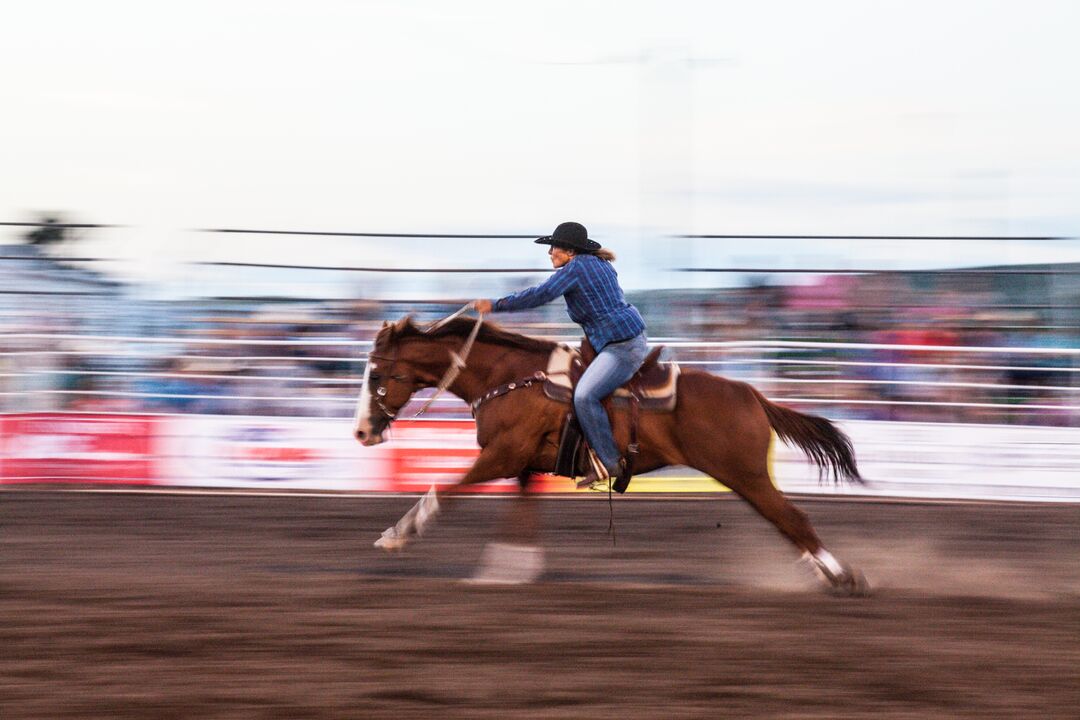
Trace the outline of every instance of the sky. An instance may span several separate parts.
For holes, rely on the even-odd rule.
[[[68,221],[125,225],[84,234],[84,251],[122,260],[121,272],[164,287],[185,282],[177,262],[203,260],[367,266],[546,267],[544,252],[526,240],[406,241],[218,235],[192,232],[195,228],[229,227],[350,232],[540,234],[573,218],[622,255],[618,267],[629,287],[712,282],[659,271],[674,266],[887,267],[1080,260],[1080,243],[895,243],[678,240],[672,234],[926,235],[1080,235],[1080,43],[1080,3],[1067,0],[739,2],[512,2],[200,0],[169,4],[119,0],[85,2],[42,0],[0,6],[0,222],[30,221],[41,212],[60,212]]]

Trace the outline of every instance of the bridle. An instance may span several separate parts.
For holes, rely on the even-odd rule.
[[[425,413],[439,396],[453,383],[464,368],[483,321],[483,313],[479,313],[472,330],[460,352],[450,351],[450,365],[438,385],[436,391],[413,417],[418,417]],[[384,403],[388,390],[381,380],[375,390],[374,397],[375,405],[389,421],[395,420],[401,408],[392,412]],[[470,309],[472,305],[468,304],[449,316],[432,324],[424,332],[429,333],[441,327]],[[369,364],[372,360],[389,361],[389,368],[386,374],[395,382],[393,371],[397,358],[396,346],[392,357],[370,354],[368,358]]]
[[[375,391],[375,404],[383,415],[389,420],[394,420],[397,416],[397,411],[391,411],[385,404],[383,400],[387,394],[387,388],[380,379],[380,383]],[[395,380],[395,376],[393,376],[393,366],[396,358],[387,358],[370,354],[368,360],[369,364],[373,359],[384,360],[390,359],[390,370],[387,372],[391,380]]]

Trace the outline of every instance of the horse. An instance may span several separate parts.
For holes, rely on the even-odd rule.
[[[374,543],[377,547],[396,551],[423,534],[446,500],[462,487],[504,478],[517,478],[520,492],[510,526],[530,536],[525,544],[493,544],[485,554],[488,562],[527,566],[514,577],[525,582],[539,577],[541,560],[532,544],[536,525],[527,491],[532,476],[554,471],[560,435],[569,407],[546,396],[539,382],[522,382],[541,377],[558,343],[507,331],[490,322],[455,316],[422,328],[409,315],[394,323],[384,322],[374,341],[364,372],[353,428],[354,437],[367,447],[384,442],[387,429],[417,391],[438,385],[473,406],[480,454],[458,483],[438,490],[434,487]],[[826,418],[799,412],[770,401],[751,385],[699,370],[685,369],[678,377],[675,409],[665,413],[643,412],[638,416],[636,473],[643,473],[673,465],[685,465],[705,473],[744,499],[798,549],[828,590],[837,594],[862,595],[868,590],[863,574],[836,559],[823,545],[807,517],[771,481],[768,456],[773,431],[783,441],[800,449],[816,464],[823,476],[831,473],[834,481],[862,482],[849,438]],[[630,435],[629,411],[610,410],[615,438],[620,448],[626,449]],[[501,388],[504,392],[493,397],[492,388]]]

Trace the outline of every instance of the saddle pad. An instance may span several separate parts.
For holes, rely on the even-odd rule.
[[[581,357],[579,352],[564,344],[560,344],[554,349],[549,357],[544,385],[545,394],[551,399],[565,403],[570,403],[572,398],[571,369],[575,364],[580,366]],[[659,383],[640,388],[641,410],[670,412],[675,408],[678,377],[680,373],[678,363],[670,362],[665,365],[666,372]],[[616,390],[612,397],[617,406],[629,403],[630,392],[623,386]],[[575,375],[581,374],[579,370]]]

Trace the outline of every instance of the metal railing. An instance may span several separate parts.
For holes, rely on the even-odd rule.
[[[661,344],[692,356],[678,362],[688,368],[717,369],[757,386],[778,402],[829,406],[844,411],[870,406],[889,407],[992,409],[1004,417],[1037,411],[1067,415],[1080,410],[1075,394],[1080,393],[1080,348],[966,346],[772,340],[714,341],[671,339]],[[347,407],[355,401],[353,394],[341,394],[341,389],[357,387],[371,341],[342,339],[235,339],[201,336],[146,337],[51,333],[0,333],[0,348],[31,341],[48,347],[1,350],[0,359],[18,359],[20,367],[0,373],[6,387],[0,398],[65,397],[123,398],[152,404],[156,400],[207,400],[222,408],[241,402],[246,413],[261,403],[287,403],[295,411],[308,403]],[[51,356],[137,360],[159,363],[225,364],[225,369],[162,370],[35,367],[33,359]],[[348,357],[325,355],[204,355],[184,350],[193,346],[228,348],[347,348],[355,353]],[[184,392],[138,388],[138,382],[149,380],[195,382],[208,385],[212,392]],[[941,362],[852,359],[845,353],[932,354],[949,356]],[[340,363],[340,371],[311,377],[281,370],[325,363]],[[958,358],[989,355],[1032,359],[1032,363],[956,362]],[[107,386],[57,387],[58,380],[88,377]],[[920,378],[857,376],[861,372],[919,372]],[[1028,385],[1015,379],[1026,372],[1059,380]],[[279,392],[260,394],[235,389],[272,383]],[[465,405],[453,397],[440,400],[449,412],[465,412]],[[1010,375],[993,380],[955,377],[966,372]],[[63,343],[112,345],[94,349],[63,349]],[[776,357],[778,353],[795,351],[824,354],[817,357]],[[970,397],[940,397],[944,391],[958,391]],[[573,342],[577,338],[555,337],[556,341]],[[115,347],[116,342],[130,346],[125,351]],[[1039,363],[1048,359],[1057,363],[1053,366]]]

